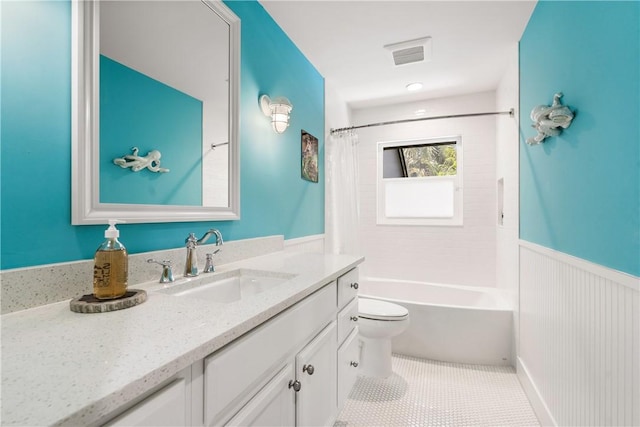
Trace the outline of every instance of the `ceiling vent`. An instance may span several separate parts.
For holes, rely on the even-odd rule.
[[[384,46],[385,49],[391,51],[395,65],[397,66],[406,64],[429,61],[431,60],[431,37],[424,37],[416,39],[390,44]]]

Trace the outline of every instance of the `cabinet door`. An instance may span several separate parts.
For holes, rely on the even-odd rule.
[[[356,327],[338,350],[338,378],[337,403],[339,411],[342,408],[357,378],[360,349],[358,335],[358,330]]]
[[[301,387],[297,394],[296,425],[301,426],[321,426],[332,425],[337,413],[336,396],[337,366],[336,354],[337,350],[337,322],[333,321],[296,355],[296,375]]]
[[[295,376],[295,371],[292,363],[288,363],[285,367],[254,396],[226,425],[229,426],[293,426],[295,421],[295,393],[294,389],[289,387],[289,382],[293,380]]]

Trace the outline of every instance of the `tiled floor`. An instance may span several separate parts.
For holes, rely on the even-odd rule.
[[[357,382],[335,424],[335,427],[378,426],[539,426],[538,422],[512,367],[503,367],[457,364],[433,361],[398,355],[393,355],[393,375],[385,380],[360,377]]]

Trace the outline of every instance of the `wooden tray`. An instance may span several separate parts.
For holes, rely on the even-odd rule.
[[[83,295],[83,296],[70,301],[70,307],[71,311],[81,313],[99,313],[119,310],[129,308],[140,304],[146,301],[147,297],[147,294],[145,290],[130,289],[120,298],[108,300],[102,300],[95,297],[94,294]]]

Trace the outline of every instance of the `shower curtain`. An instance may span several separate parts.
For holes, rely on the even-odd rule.
[[[358,135],[353,131],[344,131],[330,135],[326,149],[327,163],[327,211],[326,250],[330,253],[359,255],[359,234],[358,177]]]

